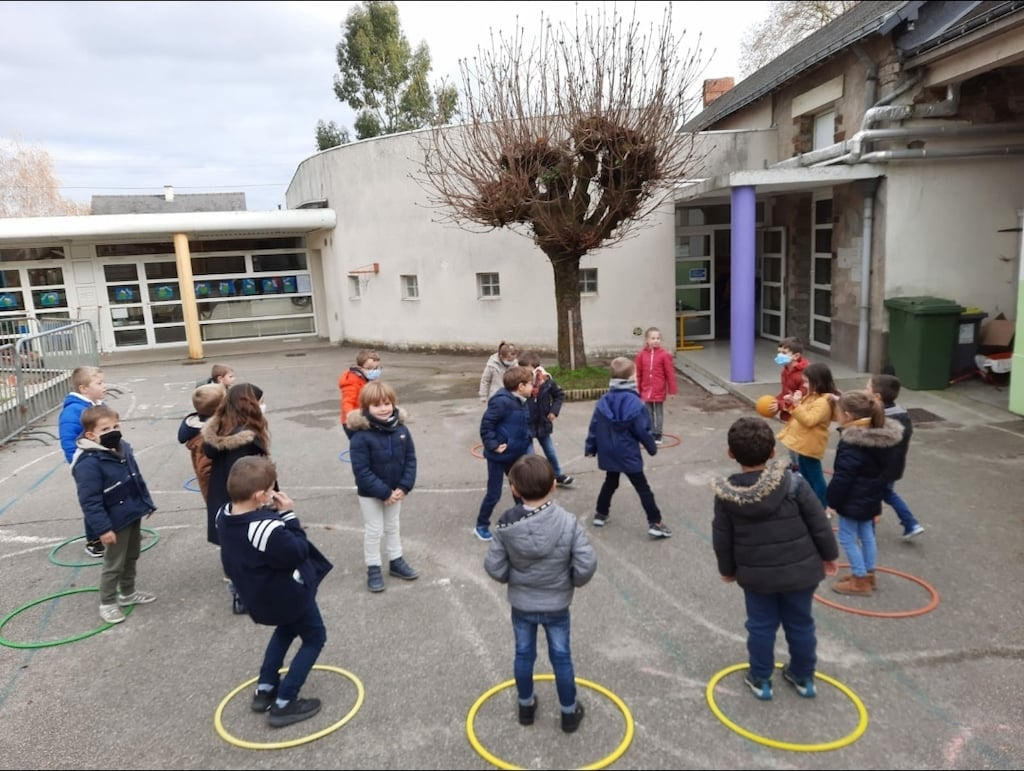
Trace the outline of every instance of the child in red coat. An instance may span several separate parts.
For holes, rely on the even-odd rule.
[[[662,338],[660,330],[654,326],[645,330],[645,344],[643,350],[637,354],[635,360],[636,376],[638,392],[646,406],[651,417],[652,431],[656,444],[662,444],[664,402],[677,394],[674,360],[671,354],[662,347]]]

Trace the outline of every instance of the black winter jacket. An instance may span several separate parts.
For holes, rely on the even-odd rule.
[[[398,420],[393,426],[387,426],[361,411],[353,411],[348,414],[346,422],[351,434],[349,454],[359,496],[387,500],[395,489],[400,489],[407,494],[413,489],[416,480],[417,464],[413,439],[405,422],[407,415],[403,409],[398,408]]]
[[[909,447],[909,443],[913,433],[913,428],[910,416],[906,409],[897,404],[887,404],[885,408],[885,416],[893,419],[900,423],[904,430],[903,438],[893,452],[891,457],[891,461],[883,472],[887,482],[895,482],[902,478],[905,470],[906,460]]]
[[[529,421],[531,436],[542,439],[553,434],[553,423],[547,418],[549,414],[559,415],[564,401],[564,391],[551,376],[547,375],[538,388],[536,396],[529,398],[528,403],[530,415]]]
[[[820,502],[808,483],[799,475],[788,471],[785,464],[775,462],[761,471],[742,472],[714,482],[713,546],[716,554],[719,573],[723,576],[734,576],[742,588],[760,594],[778,593],[803,590],[817,586],[824,577],[823,562],[838,560],[838,547],[828,519]]]
[[[315,598],[320,582],[333,566],[308,538],[295,513],[260,509],[232,516],[229,503],[218,514],[216,522],[219,537],[222,566],[255,623],[277,626],[290,623],[300,617]]]
[[[231,434],[224,436],[218,436],[219,418],[215,415],[206,421],[201,430],[203,441],[203,452],[211,461],[206,502],[207,510],[207,538],[210,543],[219,544],[216,522],[217,513],[226,504],[231,503],[227,491],[227,480],[231,467],[240,458],[252,455],[268,456],[266,449],[254,430],[240,426]]]
[[[887,483],[886,469],[892,466],[896,452],[904,433],[903,427],[894,419],[886,418],[884,425],[877,429],[856,422],[840,429],[841,438],[836,448],[833,474],[827,489],[827,503],[841,516],[860,521],[867,521],[880,514],[882,501]]]

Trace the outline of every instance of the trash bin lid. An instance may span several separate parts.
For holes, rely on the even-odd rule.
[[[964,310],[963,306],[951,300],[928,296],[917,296],[913,297],[896,297],[885,299],[886,308],[894,308],[915,315],[958,315]]]

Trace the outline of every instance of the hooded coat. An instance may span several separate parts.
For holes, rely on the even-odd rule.
[[[218,511],[231,500],[227,492],[227,479],[233,464],[240,458],[252,455],[268,456],[267,449],[254,430],[246,427],[238,427],[229,435],[221,436],[217,433],[220,421],[219,416],[213,415],[202,425],[201,435],[203,442],[203,451],[210,460],[209,480],[206,500],[208,521],[207,536],[209,542],[219,545],[216,521]]]
[[[485,571],[495,580],[508,585],[507,594],[511,607],[522,612],[560,612],[570,607],[575,588],[585,585],[594,575],[597,565],[595,551],[577,518],[554,502],[550,501],[535,510],[520,505],[504,512],[492,532],[493,538],[484,561]]]
[[[612,379],[611,390],[602,396],[595,406],[585,442],[585,456],[597,456],[600,470],[624,473],[634,473],[643,471],[643,460],[640,450],[641,444],[652,457],[657,453],[657,446],[653,437],[649,412],[638,394],[632,381],[617,381]]]
[[[841,437],[836,449],[833,474],[827,489],[827,503],[841,516],[860,521],[868,521],[881,513],[882,500],[886,490],[888,470],[897,459],[904,429],[894,418],[886,418],[883,426],[878,428],[869,427],[867,418],[856,421],[840,429]]]
[[[76,484],[78,498],[86,523],[87,532],[99,536],[109,531],[118,532],[139,519],[155,511],[156,507],[135,459],[131,446],[123,438],[117,451],[105,448],[97,442],[83,436],[78,439],[76,451],[71,462],[71,471]]]
[[[485,459],[499,463],[509,465],[531,449],[532,441],[529,425],[529,408],[527,402],[503,387],[489,400],[480,424],[480,434]],[[495,450],[502,444],[507,444],[506,450],[502,454]]]
[[[673,356],[664,347],[653,348],[646,346],[636,355],[634,362],[638,393],[643,401],[654,403],[666,401],[667,395],[677,393],[677,385],[675,373],[675,364]]]
[[[553,434],[553,423],[548,418],[549,413],[558,416],[563,405],[565,396],[564,391],[549,373],[541,367],[537,366],[532,396],[528,399],[530,431],[533,436],[539,439],[543,439]]]
[[[509,365],[504,364],[497,352],[490,355],[484,367],[479,386],[479,397],[484,400],[489,401],[492,396],[504,387],[503,381],[504,375],[511,366],[515,366],[517,362]]]
[[[817,586],[824,578],[824,561],[838,560],[838,545],[821,503],[805,479],[787,470],[786,464],[775,462],[760,471],[741,472],[714,482],[713,545],[720,575],[734,578],[743,589],[762,594],[798,591]]]

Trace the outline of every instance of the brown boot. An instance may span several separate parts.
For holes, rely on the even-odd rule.
[[[852,575],[846,579],[838,581],[832,585],[832,589],[837,593],[847,595],[857,595],[868,596],[872,594],[872,589],[869,576],[864,576],[860,577]]]
[[[875,570],[868,570],[866,576],[869,582],[872,591],[877,591]]]

